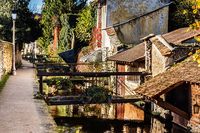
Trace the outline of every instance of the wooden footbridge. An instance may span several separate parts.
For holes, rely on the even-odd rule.
[[[136,102],[140,100],[144,100],[143,98],[135,95],[134,96],[132,95],[133,96],[128,96],[124,97],[114,96],[110,98],[103,102],[97,102],[93,101],[88,98],[84,98],[81,96],[58,96],[48,97],[44,98],[48,105],[65,105],[80,104],[78,105],[87,104],[103,104],[107,103],[111,104],[112,102],[112,104],[119,103],[132,103]]]
[[[102,78],[105,80],[106,77],[108,82],[111,76],[127,76],[127,75],[131,76],[135,76],[135,75],[139,76],[143,79],[149,73],[143,72],[72,72],[71,73],[70,68],[68,65],[54,64],[37,64],[36,67],[37,71],[37,75],[39,79],[39,90],[41,94],[44,94],[43,89],[43,81],[44,77],[53,76],[62,76],[71,78],[75,76],[79,76],[84,77],[84,80],[81,81],[85,82],[89,82],[89,86],[94,85],[98,85]],[[49,104],[47,105],[60,105],[79,104],[97,104],[97,102],[95,102],[86,98],[84,98],[80,95],[76,96],[52,96],[50,97],[44,96],[45,101]],[[115,95],[103,102],[99,102],[102,103],[132,103],[138,101],[143,100],[142,97],[136,95],[135,96],[133,91],[129,90],[129,92],[133,92],[131,96],[127,97],[123,97],[118,95],[116,91],[115,93],[114,91]],[[88,87],[87,85],[86,88]]]

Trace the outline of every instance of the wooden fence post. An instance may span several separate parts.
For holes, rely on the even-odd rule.
[[[41,75],[39,78],[39,90],[40,94],[43,94],[43,77]]]

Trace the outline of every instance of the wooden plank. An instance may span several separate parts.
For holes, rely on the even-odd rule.
[[[40,94],[43,94],[43,77],[41,75],[39,78],[39,90]]]
[[[89,116],[85,117],[69,117],[63,116],[65,117],[60,116],[56,116],[54,117],[55,121],[66,122],[71,123],[73,120],[73,122],[84,123],[100,123],[104,124],[119,125],[119,124],[122,125],[130,124],[132,128],[133,127],[141,127],[148,126],[148,124],[141,120],[129,119],[131,120],[112,118],[98,118],[98,119],[94,117]],[[117,128],[119,127],[115,127],[113,128]]]
[[[175,113],[188,120],[190,119],[190,115],[187,113],[172,105],[164,101],[160,98],[157,100],[157,104],[161,107],[165,109],[169,110]]]
[[[129,76],[134,75],[140,75],[142,76],[149,75],[149,73],[143,72],[52,72],[38,71],[37,76],[78,76],[93,77],[103,77],[116,76],[120,76],[120,75],[122,76],[131,75]]]
[[[113,103],[133,103],[141,100],[141,98],[123,99],[125,98],[115,98],[111,99],[108,103],[107,101],[103,102],[83,102],[85,101],[81,100],[80,96],[78,99],[77,97],[77,95],[73,100],[72,96],[70,99],[66,97],[67,98],[62,98],[58,99],[54,98],[50,98],[48,101],[48,99],[46,100],[49,105],[67,105],[82,104],[98,104]]]
[[[38,69],[42,69],[55,68],[71,68],[69,66],[57,65],[53,65],[49,66],[38,66],[36,67],[37,71]]]

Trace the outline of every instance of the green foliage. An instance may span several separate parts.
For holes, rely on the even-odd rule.
[[[92,86],[88,88],[87,88],[84,93],[83,97],[88,97],[92,100],[90,101],[97,102],[103,102],[107,101],[110,96],[110,92],[111,93],[108,89],[103,88],[105,87],[96,86]]]
[[[65,50],[72,48],[70,47],[72,42],[71,43],[73,36],[73,30],[70,26],[68,20],[69,22],[69,16],[66,14],[62,14],[60,18],[62,28],[61,28],[59,40],[59,52],[61,52]]]
[[[5,84],[7,81],[9,77],[9,75],[3,75],[1,80],[0,81],[0,92],[2,90],[5,85]]]
[[[58,16],[60,16],[62,12],[63,8],[63,5],[61,1],[59,0],[53,0],[55,1],[49,0],[45,0],[44,9],[43,7],[42,14],[42,20],[40,22],[42,26],[42,33],[43,31],[42,38],[41,36],[38,40],[38,42],[43,48],[44,50],[45,48],[45,53],[48,53],[48,48],[51,43],[53,40],[53,30],[54,26],[55,26],[53,21],[53,17]]]
[[[187,26],[193,22],[194,22],[194,21],[196,17],[193,13],[193,11],[192,7],[193,3],[192,0],[176,0],[174,1],[174,5],[175,5],[177,10],[175,11],[177,12],[173,13],[173,14],[172,18],[173,16],[172,22],[173,20],[172,24],[176,26],[174,27],[180,28],[178,27],[183,27]]]
[[[79,16],[77,20],[77,25],[75,29],[76,35],[77,38],[84,42],[89,42],[91,39],[91,35],[92,29],[95,25],[96,21],[96,5],[94,4],[92,4],[88,6],[79,13]]]
[[[39,34],[40,36],[40,31],[39,22],[33,18],[33,14],[29,11],[28,6],[30,0],[18,0],[15,7],[14,6],[14,2],[13,4],[12,0],[2,0],[4,1],[0,1],[0,7],[1,5],[0,14],[0,38],[7,41],[12,41],[12,26],[11,11],[14,7],[17,13],[16,28],[16,43],[19,44],[20,48],[22,48],[22,44],[25,43],[27,43],[33,41],[38,38]]]
[[[7,0],[4,0],[0,1],[0,8],[1,6],[0,11],[0,18],[10,19],[11,17],[12,2],[11,0],[9,1],[10,0],[5,1]]]
[[[200,0],[190,0],[186,1],[182,0],[177,0],[180,1],[180,4],[185,5],[187,5],[187,8],[181,8],[181,11],[183,11],[179,13],[181,18],[181,16],[182,16],[186,18],[186,23],[188,27],[189,24],[189,29],[187,30],[199,30],[200,28]],[[193,60],[197,62],[199,64],[198,66],[200,67],[200,50],[196,50],[196,52],[193,56]],[[200,36],[195,36],[194,39],[196,39],[199,43],[200,41]]]
[[[45,84],[46,82],[48,86],[52,86],[55,85],[56,89],[61,90],[63,90],[72,89],[73,85],[71,81],[68,79],[60,77],[61,78],[53,78],[44,80]]]
[[[44,8],[43,9],[42,14],[42,18],[41,22],[43,35],[38,40],[38,41],[40,44],[40,46],[44,48],[46,53],[48,54],[52,52],[49,49],[50,44],[53,42],[53,31],[55,26],[60,27],[59,41],[58,44],[58,51],[56,52],[61,52],[71,48],[71,44],[73,44],[75,37],[74,39],[74,35],[73,28],[75,27],[76,15],[85,5],[87,0],[45,0]]]
[[[10,29],[12,25],[11,20],[11,14],[12,6],[13,4],[11,0],[6,1],[2,0],[4,1],[0,1],[0,8],[1,6],[0,11],[0,39],[5,40],[9,40],[7,39],[9,35],[10,37],[11,35],[11,33],[9,27]]]

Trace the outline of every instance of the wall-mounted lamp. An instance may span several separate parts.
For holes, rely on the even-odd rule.
[[[200,107],[197,103],[193,105],[194,114],[198,114],[200,109]]]
[[[200,107],[197,103],[197,94],[195,98],[196,102],[193,106],[193,108],[194,114],[198,114],[200,109]]]

